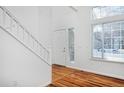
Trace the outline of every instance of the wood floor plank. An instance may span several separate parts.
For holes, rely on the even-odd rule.
[[[105,76],[96,74],[90,72],[82,71],[71,68],[65,67],[66,66],[55,65],[55,64],[51,67],[53,68],[52,71],[52,84],[48,85],[51,87],[124,87],[124,80],[110,77]]]

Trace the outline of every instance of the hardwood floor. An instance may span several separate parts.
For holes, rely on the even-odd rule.
[[[105,76],[92,73],[84,71],[82,71],[70,68],[64,66],[56,65],[54,64],[52,67],[52,84],[49,85],[49,87],[124,87],[124,80],[119,79]]]

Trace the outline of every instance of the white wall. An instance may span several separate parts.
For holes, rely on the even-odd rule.
[[[40,6],[39,9],[39,24],[40,24],[39,28],[39,32],[38,35],[39,33],[39,38],[40,42],[50,50],[51,48],[51,40],[52,34],[51,36],[52,32],[51,29],[52,23],[51,25],[52,17],[52,12],[51,7],[47,6]]]
[[[51,83],[51,66],[49,66],[45,63],[39,58],[23,46],[17,41],[9,35],[4,32],[4,31],[0,29],[0,44],[1,42],[0,51],[0,86],[45,86]],[[46,13],[45,9],[49,9],[44,7],[42,11],[39,11],[40,10],[39,7],[23,7],[19,6],[21,7],[5,7],[8,9],[12,12],[12,14],[16,16],[17,18],[28,30],[30,32],[42,43],[44,41],[46,42],[45,46],[48,47],[49,47],[50,39],[48,38],[50,33],[51,33],[50,26],[50,24],[41,25],[45,22],[44,21],[40,22],[41,20],[39,19],[43,19],[49,23],[50,22],[50,18],[49,14],[44,14],[42,17],[43,12],[44,13]],[[50,29],[45,29],[40,32],[41,27],[45,28],[49,28]],[[43,34],[47,36],[45,37],[43,37],[39,35]],[[43,16],[47,15],[44,18]],[[51,11],[47,11],[48,13]],[[40,14],[40,12],[42,12],[42,14]],[[41,7],[40,7],[41,9],[43,8]]]
[[[111,76],[124,79],[124,64],[122,63],[107,62],[95,61],[94,61],[90,59],[91,53],[91,39],[90,22],[90,7],[76,7],[78,8],[78,12],[76,12],[76,16],[73,12],[68,12],[68,14],[66,14],[66,19],[64,15],[64,13],[62,16],[62,13],[60,17],[60,14],[58,19],[57,17],[54,17],[54,22],[53,20],[54,28],[55,30],[58,27],[62,25],[60,25],[58,26],[57,20],[58,22],[62,22],[63,26],[67,26],[67,24],[68,23],[69,25],[68,26],[73,26],[76,28],[75,35],[75,63],[67,63],[67,67],[68,66],[80,69],[86,71],[88,71],[100,74]],[[67,18],[71,17],[72,15],[74,19],[71,20],[73,21],[65,21]],[[59,20],[59,18],[61,18],[61,19],[65,19],[64,21]],[[57,13],[54,12],[56,16],[57,16]],[[57,21],[55,21],[56,19]],[[64,10],[64,7],[63,8]],[[75,26],[74,25],[75,23]]]

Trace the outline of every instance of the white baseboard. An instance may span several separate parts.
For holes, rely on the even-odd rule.
[[[121,79],[123,79],[124,81],[124,76],[114,75],[116,74],[111,74],[100,72],[87,69],[80,68],[71,66],[65,66],[68,67],[73,68],[84,71],[93,73],[105,76],[110,77]]]

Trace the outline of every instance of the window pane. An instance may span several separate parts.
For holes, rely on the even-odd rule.
[[[121,29],[124,30],[124,22],[121,22]]]
[[[118,30],[116,31],[112,31],[112,37],[120,37],[120,31]]]
[[[111,23],[111,27],[112,31],[119,30],[120,30],[120,22],[113,22],[115,23]]]
[[[121,38],[121,40],[120,44],[123,45],[124,45],[124,38]]]
[[[113,6],[115,7],[111,6],[110,9],[111,7],[111,15],[117,15],[121,13],[121,11],[123,11],[122,9],[120,12],[120,6]]]
[[[101,17],[101,18],[106,17],[110,12],[110,7],[101,7],[101,15],[100,13]]]
[[[120,38],[112,38],[112,45],[114,46],[116,43],[116,45],[120,45]],[[113,48],[114,48],[115,47],[113,47]]]
[[[124,12],[124,6],[121,6],[120,9],[120,13],[123,14]]]
[[[102,56],[102,25],[97,25],[93,27],[93,57],[97,57],[101,58]]]
[[[105,17],[117,15],[124,14],[124,7],[122,6],[101,6],[93,8],[93,17],[94,19],[103,18]]]
[[[94,19],[102,17],[100,15],[100,7],[96,7],[98,8],[93,8],[93,17]]]
[[[104,38],[104,49],[111,49],[111,38]]]
[[[111,24],[107,23],[109,24],[103,24],[104,34],[104,39],[106,37],[110,38],[111,36]]]
[[[68,28],[68,33],[69,37],[68,35],[69,39],[68,37],[69,41],[68,44],[69,42],[69,49],[70,61],[73,62],[74,62],[74,28],[70,28],[69,30]]]

